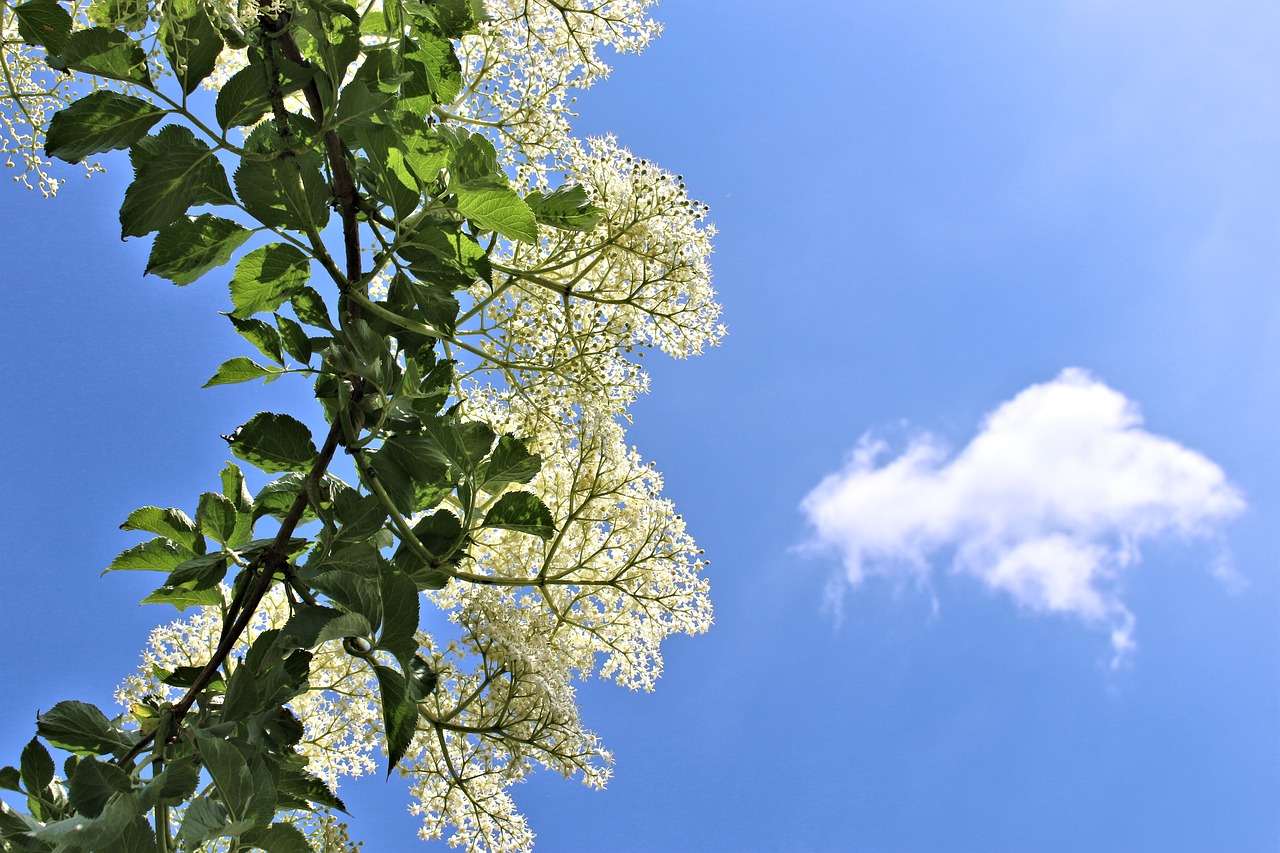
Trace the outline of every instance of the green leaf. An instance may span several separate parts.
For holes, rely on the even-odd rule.
[[[288,797],[301,804],[313,804],[320,807],[339,810],[346,813],[345,803],[335,795],[323,781],[307,773],[303,768],[285,765],[281,767],[277,790],[282,799]]]
[[[201,796],[191,801],[183,817],[183,821],[178,834],[178,840],[185,845],[185,849],[195,849],[205,841],[224,835],[229,824],[227,809],[219,802],[207,796]]]
[[[171,762],[163,771],[157,796],[158,800],[167,804],[174,805],[192,798],[199,782],[199,771],[191,757],[184,757]]]
[[[297,473],[290,473],[265,485],[254,498],[254,512],[256,517],[267,515],[280,519],[287,515],[300,493],[304,489],[305,475]],[[308,503],[302,518],[303,522],[315,520],[314,508]]]
[[[481,230],[496,232],[512,240],[533,243],[537,241],[537,229],[535,217],[523,199],[511,188],[470,190],[464,187],[452,188],[457,198],[457,209]]]
[[[230,287],[235,316],[244,317],[263,311],[274,311],[302,289],[310,277],[310,261],[299,249],[287,243],[275,243],[252,250],[237,265]]]
[[[460,62],[449,38],[420,30],[416,42],[415,49],[405,55],[405,67],[413,76],[403,84],[400,104],[404,109],[428,113],[435,104],[452,104],[461,92],[463,77]]]
[[[236,550],[249,541],[252,535],[254,518],[253,513],[254,507],[252,498],[248,490],[245,478],[240,468],[229,461],[220,474],[223,496],[230,501],[236,512],[236,527],[229,541],[224,544]]]
[[[434,691],[438,683],[438,677],[427,662],[419,655],[415,655],[412,660],[408,671],[410,676],[408,683],[410,688],[410,693],[418,699],[426,698]]]
[[[72,18],[64,8],[54,0],[32,0],[13,9],[16,14],[19,35],[26,44],[46,47],[49,54],[56,55],[62,48],[71,32],[72,26]]]
[[[377,584],[358,576],[353,571],[339,570],[305,574],[305,578],[312,587],[332,600],[352,612],[361,614],[371,627],[379,624],[382,618],[381,601]]]
[[[351,543],[363,542],[378,533],[384,527],[388,514],[377,495],[356,496],[353,490],[339,495],[336,507],[336,520],[342,525],[336,541]]]
[[[444,566],[457,563],[461,556],[459,549],[465,534],[459,519],[450,511],[441,509],[418,521],[413,528],[413,535],[423,547],[430,559],[426,560],[406,543],[402,543],[393,557],[393,564],[410,578],[419,589],[440,589],[447,583],[449,575],[440,569]]]
[[[189,95],[213,71],[218,57],[223,48],[223,42],[202,4],[193,0],[162,0],[159,33],[165,56],[181,85],[184,95]]]
[[[176,125],[166,125],[157,136],[146,137],[133,147],[131,154],[135,163],[135,178],[126,191],[120,214],[123,236],[144,236],[183,217],[191,206],[200,203],[230,203],[231,193],[224,170],[212,151],[186,128]]]
[[[189,606],[215,606],[221,603],[221,594],[215,586],[203,589],[161,587],[142,599],[140,603],[145,604],[168,604],[183,612]]]
[[[593,231],[602,217],[604,210],[591,204],[584,188],[578,184],[566,184],[547,194],[536,190],[526,195],[525,200],[531,209],[537,222],[564,230],[581,231]]]
[[[473,236],[465,233],[461,229],[423,218],[408,236],[399,251],[400,256],[410,263],[410,271],[423,280],[450,283],[446,276],[450,275],[460,283],[456,289],[463,289],[477,279],[492,280],[492,270],[488,256]]]
[[[75,163],[92,154],[130,147],[141,138],[165,115],[164,111],[145,101],[101,88],[76,101],[54,114],[49,124],[45,145],[46,155]]]
[[[284,355],[280,336],[274,327],[261,320],[250,318],[240,318],[233,315],[227,315],[239,334],[248,341],[264,355],[284,367]]]
[[[50,66],[58,70],[69,70],[139,84],[147,88],[151,88],[151,81],[146,66],[145,54],[140,45],[124,32],[98,27],[72,31],[59,49],[56,56],[50,55],[47,60]]]
[[[265,225],[290,229],[297,231],[321,230],[329,219],[331,193],[317,163],[308,157],[296,155],[268,160],[242,160],[234,175],[236,191],[248,212]]]
[[[164,585],[175,589],[202,590],[215,588],[225,576],[227,569],[227,554],[223,552],[215,552],[186,561],[174,569]]]
[[[190,284],[211,270],[227,263],[233,253],[251,236],[251,232],[235,222],[206,213],[195,217],[181,217],[160,229],[153,244],[145,273],[159,275],[179,285]]]
[[[488,455],[496,437],[491,427],[481,421],[458,422],[450,418],[426,419],[423,424],[431,441],[425,451],[431,457],[444,461],[462,471],[473,472],[484,457]]]
[[[418,716],[417,706],[408,690],[403,675],[388,667],[375,664],[374,669],[381,695],[384,726],[387,740],[388,764],[387,777],[403,757],[416,731]]]
[[[495,493],[508,484],[526,484],[541,470],[541,460],[539,456],[528,451],[523,442],[510,435],[504,435],[499,437],[486,465],[482,468],[480,489],[490,493]]]
[[[283,374],[283,370],[277,367],[260,365],[245,356],[237,356],[221,364],[215,373],[202,387],[206,388],[221,385],[242,383],[260,378],[266,378],[266,382]]]
[[[292,296],[290,301],[295,314],[300,321],[333,332],[337,332],[330,318],[326,304],[320,294],[311,287],[304,286],[299,288]]]
[[[130,742],[127,735],[115,729],[102,711],[90,704],[77,701],[62,701],[37,718],[37,732],[53,746],[82,756],[101,755],[129,746]]]
[[[525,491],[514,491],[502,495],[489,510],[482,525],[486,527],[507,529],[534,535],[544,539],[550,539],[555,533],[553,518],[548,508],[536,495]]]
[[[222,705],[222,719],[227,722],[237,722],[260,710],[259,697],[256,685],[256,678],[251,668],[246,666],[236,667],[227,683],[226,691]]]
[[[248,817],[248,808],[254,796],[254,780],[244,757],[234,745],[222,739],[197,730],[196,737],[197,748],[202,762],[212,778],[233,820],[240,820]]]
[[[311,340],[301,325],[290,318],[276,314],[275,319],[282,345],[286,353],[299,362],[305,364],[309,362],[312,354]]]
[[[9,790],[17,792],[21,791],[21,782],[20,771],[16,768],[12,766],[4,766],[0,771],[0,789]]]
[[[425,437],[397,435],[388,440],[375,452],[370,454],[372,473],[385,489],[394,507],[404,516],[439,503],[454,487],[445,466],[429,457],[425,451],[431,444]]]
[[[117,793],[130,791],[132,786],[129,774],[113,764],[101,762],[91,756],[78,763],[70,779],[68,798],[71,805],[80,814],[95,818],[99,817],[111,796]]]
[[[22,782],[28,794],[38,798],[42,796],[54,778],[56,769],[48,750],[34,737],[22,750],[20,758],[20,773]]]
[[[255,849],[260,849],[269,853],[311,853],[312,849],[305,835],[295,826],[289,823],[275,823],[264,830],[253,834],[249,839]]]
[[[116,557],[103,573],[114,571],[170,571],[188,559],[191,552],[177,547],[166,538],[161,537],[147,541],[124,551]]]
[[[310,649],[328,641],[345,637],[369,637],[373,631],[367,619],[359,613],[345,613],[336,609],[322,606],[306,606],[297,610],[282,630],[283,634],[295,636],[299,646]]]
[[[382,572],[380,586],[383,614],[383,624],[378,640],[378,646],[396,656],[403,667],[408,665],[418,648],[416,636],[420,615],[418,590],[413,581],[406,575],[387,566]]]
[[[136,530],[154,533],[170,540],[194,555],[198,548],[202,549],[195,523],[182,510],[173,508],[163,509],[152,506],[146,506],[133,511],[119,529],[126,530]]]
[[[240,427],[231,436],[224,436],[235,457],[254,465],[266,473],[282,473],[292,471],[309,471],[315,461],[318,452],[312,440],[311,432],[304,424],[288,415],[262,412]]]
[[[202,533],[220,544],[229,543],[235,533],[237,524],[237,513],[234,504],[221,494],[207,492],[200,495],[196,518],[196,522]]]
[[[91,23],[105,27],[118,27],[130,32],[139,32],[144,29],[149,19],[149,10],[145,0],[93,0],[89,5],[88,16]]]

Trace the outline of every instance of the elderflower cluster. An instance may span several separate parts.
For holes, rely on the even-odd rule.
[[[661,33],[661,26],[647,14],[658,0],[484,0],[489,20],[478,35],[463,38],[460,47],[465,86],[451,112],[493,131],[507,144],[499,148],[516,167],[519,179],[533,186],[546,184],[548,177],[572,162],[566,147],[570,137],[569,121],[574,115],[574,91],[588,88],[611,71],[601,52],[638,53]]]
[[[44,49],[27,46],[20,36],[15,2],[0,0],[0,154],[7,168],[16,170],[13,180],[29,189],[38,189],[45,198],[54,196],[64,181],[50,174],[51,161],[43,155],[45,130],[52,115],[85,93],[90,84],[78,76],[54,72],[44,61]],[[87,26],[87,3],[75,2],[69,10],[80,26]],[[85,161],[86,175],[102,170],[98,164]]]

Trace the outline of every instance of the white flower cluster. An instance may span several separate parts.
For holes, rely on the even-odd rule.
[[[44,155],[44,131],[53,114],[86,92],[91,86],[76,75],[54,73],[44,62],[44,49],[27,46],[20,37],[15,2],[0,0],[0,142],[0,154],[7,168],[18,170],[13,180],[30,189],[38,189],[45,198],[54,196],[64,181],[50,174],[51,163]],[[75,2],[69,11],[80,26],[87,26],[86,13],[88,3]],[[102,169],[97,164],[85,161],[86,175]]]

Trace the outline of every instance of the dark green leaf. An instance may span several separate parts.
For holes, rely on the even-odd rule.
[[[303,288],[310,277],[310,261],[301,251],[289,244],[275,243],[252,250],[239,262],[230,285],[231,296],[237,317],[246,317],[259,311],[274,311]]]
[[[163,509],[152,506],[146,506],[138,509],[131,513],[124,523],[119,526],[123,530],[138,530],[157,534],[172,541],[194,555],[200,547],[199,536],[195,523],[182,510],[173,508]]]
[[[204,535],[221,544],[229,543],[236,530],[237,514],[235,506],[223,495],[206,491],[200,496],[196,518],[196,523]]]
[[[310,361],[312,353],[311,341],[302,327],[292,319],[279,315],[274,316],[284,351],[297,361],[305,364]]]
[[[267,79],[261,64],[253,63],[243,68],[230,77],[220,90],[216,100],[215,115],[219,125],[224,129],[255,124],[270,110]]]
[[[215,552],[186,561],[176,568],[170,575],[165,584],[168,588],[190,590],[201,590],[214,589],[225,577],[227,569],[227,555],[222,552]]]
[[[458,422],[450,418],[425,419],[423,424],[431,441],[424,451],[431,457],[445,462],[462,471],[472,472],[484,457],[488,455],[496,437],[491,427],[481,421]]]
[[[419,589],[440,589],[448,582],[449,576],[442,568],[456,563],[460,556],[459,549],[463,541],[464,531],[458,518],[451,511],[441,509],[420,520],[413,528],[414,536],[427,552],[426,559],[407,543],[402,543],[394,555],[393,564],[410,578]]]
[[[173,805],[192,798],[199,782],[199,771],[192,759],[187,757],[175,760],[166,767],[162,775],[161,784],[157,794],[159,801]]]
[[[113,764],[101,762],[91,756],[80,761],[70,779],[68,798],[71,805],[78,813],[95,818],[100,816],[108,800],[113,794],[130,791],[132,785],[128,773]]]
[[[301,804],[314,804],[321,807],[346,812],[345,804],[328,787],[323,781],[307,773],[303,768],[286,765],[281,768],[277,791],[282,796],[281,801],[286,796]]]
[[[144,138],[130,151],[135,163],[135,178],[126,191],[120,214],[123,236],[144,236],[183,217],[191,206],[198,203],[230,203],[231,193],[224,170],[212,151],[186,128],[176,125],[167,125],[158,135]]]
[[[28,44],[46,47],[50,55],[56,55],[64,45],[72,29],[72,18],[64,8],[54,0],[32,0],[17,6],[14,10],[16,14],[19,34],[23,41]]]
[[[228,681],[222,707],[222,719],[228,722],[237,722],[260,710],[256,679],[252,669],[247,666],[237,666]]]
[[[145,101],[108,90],[102,89],[93,92],[55,113],[49,124],[45,145],[46,154],[73,164],[92,154],[129,147],[146,134],[164,115],[164,111]]]
[[[250,838],[253,847],[271,853],[311,853],[312,849],[307,840],[306,836],[294,825],[287,823],[276,823],[259,832],[253,834]]]
[[[408,690],[403,676],[391,668],[375,664],[374,669],[379,685],[382,701],[384,728],[387,737],[388,767],[388,777],[404,755],[416,731],[418,716],[417,706]]]
[[[404,516],[436,504],[452,490],[453,485],[444,466],[424,453],[430,442],[422,436],[394,436],[370,456],[373,475],[386,491],[393,505]]]
[[[248,817],[248,808],[254,796],[254,784],[251,772],[243,756],[235,746],[226,740],[198,731],[196,737],[197,746],[201,760],[214,782],[223,802],[227,807],[233,819],[240,820]]]
[[[435,104],[452,104],[457,98],[461,90],[463,79],[461,65],[449,38],[427,32],[419,32],[414,49],[405,55],[405,67],[413,76],[403,84],[400,106],[405,109],[428,113]]]
[[[150,540],[127,550],[116,557],[103,573],[124,570],[135,571],[170,571],[188,559],[190,552],[177,547],[165,537]]]
[[[161,228],[154,241],[145,273],[159,275],[179,285],[190,284],[211,270],[227,263],[233,253],[251,236],[251,232],[234,222],[205,213],[193,218],[184,216]]]
[[[304,488],[305,474],[290,473],[267,484],[259,491],[254,501],[254,512],[256,516],[269,515],[282,519],[289,511]],[[315,520],[314,509],[308,504],[301,521]]]
[[[146,66],[145,54],[140,45],[124,32],[98,27],[72,31],[55,55],[48,57],[49,65],[59,70],[69,70],[139,84],[150,89],[151,81]]]
[[[96,706],[78,701],[62,701],[37,718],[37,732],[53,746],[84,756],[105,754],[128,744],[127,736],[113,727],[105,715]]]
[[[550,539],[555,533],[552,515],[544,503],[534,494],[524,491],[514,491],[502,495],[491,508],[485,518],[484,523],[486,527],[507,529],[532,534],[544,539]]]
[[[155,833],[151,826],[141,814],[135,814],[122,829],[119,835],[112,840],[93,848],[100,853],[157,853]],[[124,811],[129,800],[121,800],[110,805],[108,810],[119,807]]]
[[[328,330],[332,332],[336,330],[330,319],[327,307],[319,293],[312,288],[304,286],[297,289],[291,298],[291,304],[297,317],[301,322]]]
[[[419,655],[415,655],[410,663],[409,672],[410,677],[408,683],[412,695],[419,700],[428,697],[435,689],[438,683],[438,677],[427,662]]]
[[[419,597],[417,587],[409,577],[387,566],[382,573],[380,586],[383,614],[383,625],[378,641],[378,646],[396,656],[403,667],[408,665],[419,646],[415,635],[419,624]]]
[[[377,495],[365,495],[340,501],[337,507],[337,519],[341,525],[338,540],[353,543],[363,542],[374,535],[383,528],[388,514]]]
[[[224,834],[229,822],[227,810],[221,803],[207,796],[201,796],[191,801],[183,817],[183,821],[178,834],[178,840],[184,844],[186,849],[194,849],[207,840],[219,837]]]
[[[508,484],[526,484],[541,470],[541,457],[527,451],[523,442],[510,435],[504,435],[499,437],[487,463],[482,469],[480,490],[495,493]]]
[[[194,0],[162,0],[159,33],[166,58],[180,83],[184,94],[189,95],[213,70],[224,44],[202,4]]]
[[[352,571],[335,570],[306,575],[306,580],[315,589],[350,611],[361,614],[371,626],[379,624],[382,618],[381,603],[377,584],[358,576]]]
[[[291,156],[268,160],[243,160],[234,175],[236,191],[248,212],[265,225],[285,228],[297,231],[321,230],[329,218],[331,194],[317,163],[306,157]]]
[[[53,760],[48,751],[37,739],[34,738],[23,747],[20,758],[20,770],[21,780],[28,794],[38,797],[43,795],[55,776],[56,769]]]
[[[314,463],[318,452],[312,440],[310,431],[305,425],[288,415],[262,412],[240,427],[232,435],[224,437],[228,442],[234,455],[268,473],[278,473],[309,470]]]
[[[21,782],[19,770],[12,766],[4,766],[0,771],[0,789],[15,791],[20,791]]]
[[[284,355],[280,336],[276,329],[264,321],[253,318],[242,318],[231,315],[227,315],[239,334],[252,344],[264,355],[284,367]]]

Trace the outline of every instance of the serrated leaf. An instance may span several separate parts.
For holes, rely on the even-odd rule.
[[[555,533],[553,517],[544,503],[534,494],[524,491],[513,491],[502,495],[489,510],[483,523],[485,527],[506,529],[530,534],[549,540]]]
[[[155,239],[145,272],[165,277],[178,285],[190,284],[211,270],[227,263],[234,252],[251,236],[251,232],[235,222],[206,213],[195,217],[181,217],[160,229]]]
[[[199,771],[191,757],[184,757],[171,762],[163,771],[157,796],[159,801],[172,805],[192,798],[199,782]]]
[[[417,705],[409,693],[403,675],[388,667],[376,664],[373,668],[378,681],[382,702],[384,729],[387,740],[388,766],[387,777],[402,759],[416,732],[418,713]]]
[[[499,437],[497,442],[482,473],[480,489],[487,492],[495,493],[510,484],[526,484],[538,474],[541,468],[541,458],[527,450],[523,442],[510,435],[504,435]]]
[[[140,45],[124,32],[100,27],[72,31],[55,55],[50,55],[47,60],[50,66],[59,70],[70,70],[142,85],[147,88],[151,88],[151,79],[147,70],[145,54]]]
[[[162,0],[159,33],[165,56],[181,85],[184,95],[189,95],[213,70],[223,47],[223,42],[202,4],[193,0]]]
[[[336,330],[330,318],[326,304],[320,294],[311,287],[304,286],[299,288],[292,296],[290,301],[295,314],[301,322],[322,328],[332,332]]]
[[[215,606],[221,603],[222,599],[219,590],[215,587],[200,589],[193,589],[185,587],[160,587],[141,600],[141,604],[168,604],[174,606],[177,610],[182,611],[191,606]]]
[[[294,825],[287,823],[275,823],[260,832],[255,833],[249,838],[255,849],[260,849],[268,853],[312,853],[312,849],[307,840],[306,836]]]
[[[26,44],[45,47],[51,55],[56,55],[61,49],[71,32],[72,26],[72,19],[68,12],[54,0],[32,0],[13,8],[16,14],[19,35]]]
[[[380,583],[383,617],[382,627],[378,640],[378,646],[396,656],[403,667],[408,665],[418,647],[416,636],[420,614],[420,605],[417,587],[407,575],[392,569],[388,566],[383,570]]]
[[[171,571],[189,558],[190,552],[181,550],[166,538],[160,537],[140,544],[124,551],[116,557],[103,573],[114,571]]]
[[[389,439],[375,452],[369,455],[374,475],[384,488],[396,509],[404,516],[434,505],[452,490],[453,484],[444,465],[434,460],[425,452],[431,443],[425,437],[397,435]]]
[[[281,473],[293,471],[309,471],[315,461],[318,452],[313,442],[310,430],[302,423],[288,415],[262,412],[240,427],[231,436],[224,436],[236,457],[253,465],[267,473]]]
[[[537,241],[537,224],[532,210],[516,192],[508,187],[498,188],[469,189],[465,187],[450,187],[457,197],[457,209],[481,230],[496,232],[511,240],[533,243]]]
[[[239,356],[228,360],[221,365],[215,373],[202,387],[206,388],[221,385],[242,383],[263,377],[268,381],[285,373],[281,368],[260,365],[247,357]]]
[[[304,287],[310,276],[310,260],[294,246],[284,243],[275,243],[255,249],[247,254],[238,264],[230,286],[232,302],[235,307],[234,316],[243,317],[262,311],[274,311]]]
[[[591,204],[584,188],[578,184],[566,184],[549,193],[545,194],[539,191],[530,192],[524,199],[531,209],[537,221],[563,230],[582,231],[593,231],[603,215],[603,210]]]
[[[281,342],[285,352],[297,361],[305,364],[309,362],[312,354],[311,340],[302,327],[292,319],[276,314],[275,319]]]
[[[208,796],[201,796],[191,801],[184,814],[183,821],[178,834],[178,840],[184,844],[186,849],[194,849],[207,840],[221,836],[230,822],[227,810],[222,804]]]
[[[274,327],[261,320],[253,318],[240,318],[233,315],[228,315],[228,319],[232,322],[238,333],[248,341],[264,355],[284,367],[284,356],[280,336]]]
[[[127,735],[116,730],[102,711],[90,704],[77,701],[62,701],[37,718],[37,732],[54,746],[82,756],[101,755],[129,745]]]
[[[329,218],[331,193],[318,165],[307,158],[295,156],[269,160],[242,160],[234,175],[236,191],[247,211],[265,225],[300,231],[322,230]]]
[[[164,111],[145,101],[100,88],[55,113],[50,121],[45,142],[45,154],[74,164],[93,154],[130,147],[141,138],[165,115]]]
[[[335,570],[306,574],[305,578],[316,590],[350,611],[363,615],[371,627],[380,624],[382,618],[381,603],[378,584],[357,576],[353,571]]]
[[[99,761],[91,756],[78,763],[69,781],[68,799],[71,805],[78,813],[95,818],[100,816],[110,797],[117,793],[130,791],[132,785],[128,773],[113,764]]]
[[[153,533],[168,539],[185,549],[192,554],[196,553],[199,546],[199,535],[194,521],[179,509],[171,508],[162,509],[154,506],[146,506],[133,511],[119,528],[123,530],[136,530]]]
[[[222,739],[197,730],[196,741],[201,761],[212,778],[217,789],[233,820],[241,820],[248,817],[248,808],[254,796],[254,780],[244,757],[234,745]]]
[[[135,163],[135,178],[126,191],[120,214],[123,237],[144,236],[183,217],[191,206],[198,203],[230,203],[231,193],[224,170],[211,149],[196,138],[188,128],[168,124],[158,135],[144,138],[132,148],[131,155]]]
[[[227,555],[223,552],[217,552],[200,556],[184,562],[173,570],[166,582],[165,586],[177,589],[201,590],[215,588],[225,576],[227,569]]]
[[[278,794],[292,798],[297,802],[338,810],[346,813],[345,803],[335,795],[323,781],[307,773],[303,768],[284,765],[281,769],[277,790]]]
[[[204,535],[221,544],[229,543],[236,530],[237,514],[235,506],[223,495],[206,491],[200,496],[196,518],[197,524]]]
[[[19,792],[21,788],[21,778],[20,771],[16,768],[12,766],[5,766],[0,769],[0,789]]]
[[[28,793],[37,797],[42,796],[55,776],[56,769],[50,752],[34,737],[21,751],[19,768],[22,782]]]

